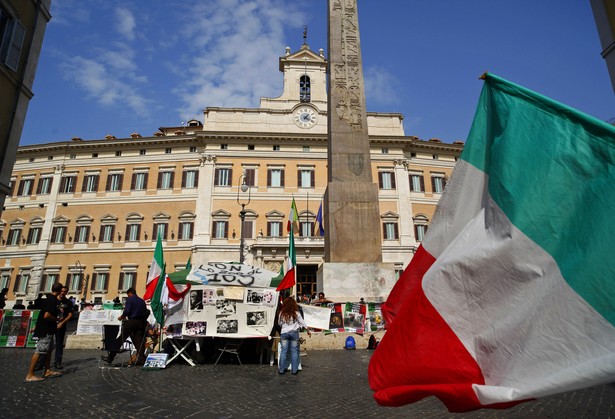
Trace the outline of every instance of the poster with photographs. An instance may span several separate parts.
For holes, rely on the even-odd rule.
[[[248,311],[246,314],[246,322],[248,326],[267,326],[267,315],[266,311]]]
[[[332,305],[329,323],[329,331],[334,332],[344,332],[343,316],[342,303],[336,303]]]
[[[257,305],[265,305],[270,307],[275,306],[276,302],[276,293],[273,289],[251,288],[247,288],[245,291],[244,303],[248,304]]]
[[[366,308],[365,304],[355,303],[346,303],[346,308],[344,318],[344,327],[347,332],[363,333],[365,328]]]
[[[370,325],[369,326],[371,331],[376,331],[384,329],[384,319],[382,315],[381,308],[380,304],[373,303],[369,303],[368,305],[369,321]]]
[[[5,310],[2,323],[0,330],[0,347],[24,347],[26,343],[27,339],[30,320],[31,315],[31,311],[27,310]]]
[[[190,321],[185,323],[183,335],[188,336],[206,336],[207,322],[200,321],[192,322]]]
[[[147,358],[142,368],[166,368],[167,359],[169,354],[165,353],[151,353],[147,355]]]
[[[190,311],[199,311],[203,309],[203,290],[198,290],[192,289],[190,292]]]
[[[223,290],[221,289],[212,288],[208,287],[210,288],[204,288],[203,291],[203,303],[205,306],[208,305],[215,305],[217,300],[223,298],[224,298]]]
[[[182,323],[178,323],[176,324],[172,324],[166,327],[165,333],[167,337],[172,338],[180,338],[182,337],[183,325]]]
[[[217,327],[216,332],[219,334],[236,334],[238,331],[238,319],[217,319]]]
[[[230,300],[225,299],[221,300],[216,300],[216,316],[221,316],[236,315],[236,308],[237,302],[234,300]]]

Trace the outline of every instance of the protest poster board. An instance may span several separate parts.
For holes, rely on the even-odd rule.
[[[27,341],[25,346],[29,348],[33,348],[37,346],[36,345],[38,338],[34,338],[33,334],[35,329],[36,323],[40,314],[40,310],[32,310],[31,312],[31,316],[29,329],[27,337]]]
[[[102,336],[103,325],[121,325],[121,323],[118,319],[122,312],[122,310],[85,310],[80,312],[76,333],[79,335],[86,334],[98,334]]]
[[[167,361],[169,355],[166,353],[149,353],[143,366],[144,369],[157,369],[166,368]]]
[[[0,347],[24,347],[27,340],[31,314],[31,310],[4,310],[2,325],[0,329]]]

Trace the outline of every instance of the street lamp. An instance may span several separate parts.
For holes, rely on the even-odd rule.
[[[237,202],[241,206],[241,210],[239,214],[241,222],[240,231],[240,257],[239,262],[242,263],[244,262],[244,225],[245,217],[246,213],[245,208],[251,201],[250,188],[246,183],[247,179],[245,172],[240,176],[238,183]],[[247,191],[247,199],[246,201],[245,194]]]

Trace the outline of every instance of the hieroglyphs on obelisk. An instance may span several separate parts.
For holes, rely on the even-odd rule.
[[[378,186],[373,182],[370,154],[359,31],[357,4],[357,0],[329,0],[328,38],[329,68],[328,99],[328,184],[325,196],[325,262],[344,263],[360,263],[381,262],[382,258],[378,192]]]

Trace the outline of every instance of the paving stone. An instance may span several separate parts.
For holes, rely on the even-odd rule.
[[[379,406],[375,402],[367,381],[367,367],[372,353],[367,351],[315,350],[302,357],[303,370],[296,377],[290,374],[278,375],[277,368],[264,364],[202,364],[192,367],[185,363],[175,362],[163,370],[152,371],[139,368],[101,368],[99,350],[65,350],[63,377],[32,383],[23,383],[33,349],[2,348],[0,352],[0,410],[3,418],[29,417],[44,418],[62,416],[74,418],[138,418],[340,418],[448,418],[615,418],[615,384],[603,385],[525,403],[506,410],[483,410],[462,414],[450,414],[436,398],[430,397],[414,404],[397,408]]]

